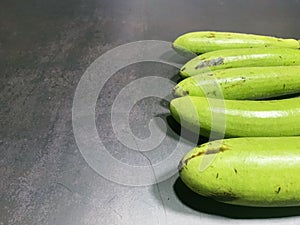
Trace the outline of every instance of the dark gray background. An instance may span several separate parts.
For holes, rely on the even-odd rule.
[[[132,41],[151,39],[171,41],[181,34],[192,30],[209,30],[234,31],[300,38],[300,0],[188,0],[184,1],[174,0],[52,0],[0,0],[0,177],[0,225],[35,224],[86,224],[90,225],[103,224],[164,224],[300,224],[300,208],[279,209],[266,209],[229,206],[195,195],[182,184],[177,174],[165,181],[152,186],[140,187],[129,187],[113,183],[103,178],[90,168],[81,155],[72,132],[72,103],[76,87],[83,73],[96,58],[110,49]],[[113,156],[128,163],[143,164],[144,157],[128,149],[118,142],[112,130],[110,118],[110,109],[116,95],[129,82],[144,76],[157,75],[177,81],[176,68],[154,63],[145,63],[130,66],[120,71],[109,80],[101,92],[97,106],[96,122],[100,138]],[[133,132],[142,139],[149,135],[149,130],[145,128],[151,118],[159,114],[168,121],[168,103],[155,98],[147,98],[135,105],[130,120]],[[166,152],[149,153],[148,157],[155,162],[166,156],[173,145],[167,142]]]

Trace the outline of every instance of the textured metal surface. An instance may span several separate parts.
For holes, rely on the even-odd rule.
[[[125,224],[274,224],[300,224],[300,209],[296,207],[283,209],[251,208],[225,205],[196,195],[189,191],[178,178],[177,174],[156,184],[141,187],[118,184],[102,177],[92,169],[84,159],[77,146],[72,129],[72,106],[76,87],[84,72],[95,59],[107,51],[120,45],[133,41],[151,39],[171,41],[180,34],[192,30],[223,30],[274,35],[284,37],[300,38],[300,1],[260,0],[251,1],[231,0],[215,0],[189,1],[169,0],[165,1],[127,0],[104,1],[100,0],[27,0],[1,0],[0,5],[0,175],[0,225],[68,224],[72,225]],[[177,69],[170,66],[148,62],[129,66],[114,74],[106,83],[99,96],[96,109],[96,120],[99,136],[108,151],[118,160],[133,165],[150,165],[158,162],[169,155],[178,141],[178,133],[167,127],[169,139],[161,144],[159,149],[147,152],[134,151],[126,147],[117,140],[111,124],[111,107],[119,92],[132,81],[154,74],[175,81],[179,78],[176,75]],[[149,136],[148,122],[152,117],[158,116],[172,124],[167,107],[168,102],[155,98],[146,98],[134,105],[130,114],[129,121],[132,131],[137,137],[144,138]],[[120,174],[124,172],[108,165],[107,170]]]

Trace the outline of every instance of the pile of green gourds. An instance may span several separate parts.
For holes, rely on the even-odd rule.
[[[174,87],[173,92],[176,97],[170,103],[170,112],[177,122],[187,129],[208,137],[223,137],[219,139],[212,140],[193,149],[185,155],[179,164],[180,177],[185,184],[195,192],[222,202],[240,205],[266,207],[300,206],[300,98],[290,95],[300,93],[300,58],[299,41],[294,39],[286,39],[260,35],[225,32],[202,31],[189,33],[179,36],[173,43],[173,48],[179,53],[185,55],[197,54],[181,68],[179,72],[183,79]]]

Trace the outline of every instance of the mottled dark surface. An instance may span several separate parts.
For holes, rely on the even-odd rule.
[[[233,0],[190,0],[186,1],[172,0],[165,1],[151,0],[25,0],[0,0],[0,177],[0,225],[85,224],[91,225],[106,224],[232,224],[231,218],[255,217],[256,210],[236,207],[229,208],[195,197],[190,193],[186,194],[188,200],[174,192],[184,193],[188,192],[177,180],[177,174],[167,180],[151,186],[135,187],[120,185],[105,179],[91,169],[82,156],[76,144],[72,128],[72,103],[77,84],[84,72],[94,60],[107,51],[122,44],[134,41],[148,39],[171,41],[184,32],[195,30],[211,30],[234,31],[300,38],[300,0],[255,0],[251,1]],[[117,141],[111,126],[110,115],[111,106],[120,90],[132,81],[153,74],[177,81],[177,69],[170,66],[153,63],[141,63],[123,69],[111,77],[101,92],[96,109],[96,120],[99,136],[108,150],[120,161],[140,165],[155,163],[168,156],[178,141],[178,136],[174,135],[171,141],[162,144],[164,151],[141,153],[125,147]],[[137,137],[144,138],[150,135],[147,125],[151,117],[159,115],[166,120],[168,103],[156,98],[146,98],[134,105],[130,114],[129,122],[133,132]],[[296,217],[286,217],[284,223],[281,219],[265,220],[236,220],[234,224],[298,224],[300,220]],[[271,211],[259,210],[257,217],[274,217],[296,214],[294,208],[292,212],[283,210]],[[234,210],[229,214],[226,210]],[[118,168],[107,168],[113,170]]]

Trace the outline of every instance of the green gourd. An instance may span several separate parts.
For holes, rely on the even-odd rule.
[[[258,48],[271,47],[290,48],[299,49],[299,41],[294,39],[280,38],[270,36],[253,34],[230,32],[206,31],[199,31],[197,32],[192,32],[186,33],[176,38],[173,43],[173,48],[180,53],[191,52],[197,54],[201,54],[207,52],[224,49],[241,48]]]
[[[194,132],[200,132],[200,135],[209,136],[211,131],[221,134],[225,134],[225,137],[252,136],[293,136],[300,135],[300,98],[295,98],[276,100],[262,100],[258,101],[252,100],[228,100],[212,98],[208,98],[195,96],[187,96],[173,99],[170,103],[170,111],[175,120],[181,124],[184,127]]]
[[[182,67],[178,73],[183,77],[187,77],[197,75],[203,73],[222,69],[244,67],[251,67],[274,66],[291,66],[300,65],[300,51],[295,49],[281,48],[244,48],[240,49],[233,49],[219,50],[210,52],[197,56],[193,58],[184,65]]]
[[[193,191],[204,196],[223,202],[230,204],[249,206],[270,207],[300,206],[300,137],[246,137],[244,138],[234,138],[214,141],[203,144],[193,149],[184,156],[179,165],[180,176],[183,182]]]
[[[300,91],[300,66],[277,66],[273,67],[244,67],[228,69],[218,70],[205,73],[186,78],[180,82],[174,87],[173,92],[174,96],[183,96],[187,95],[217,98],[234,99],[260,99],[274,97],[283,95],[299,93]]]

